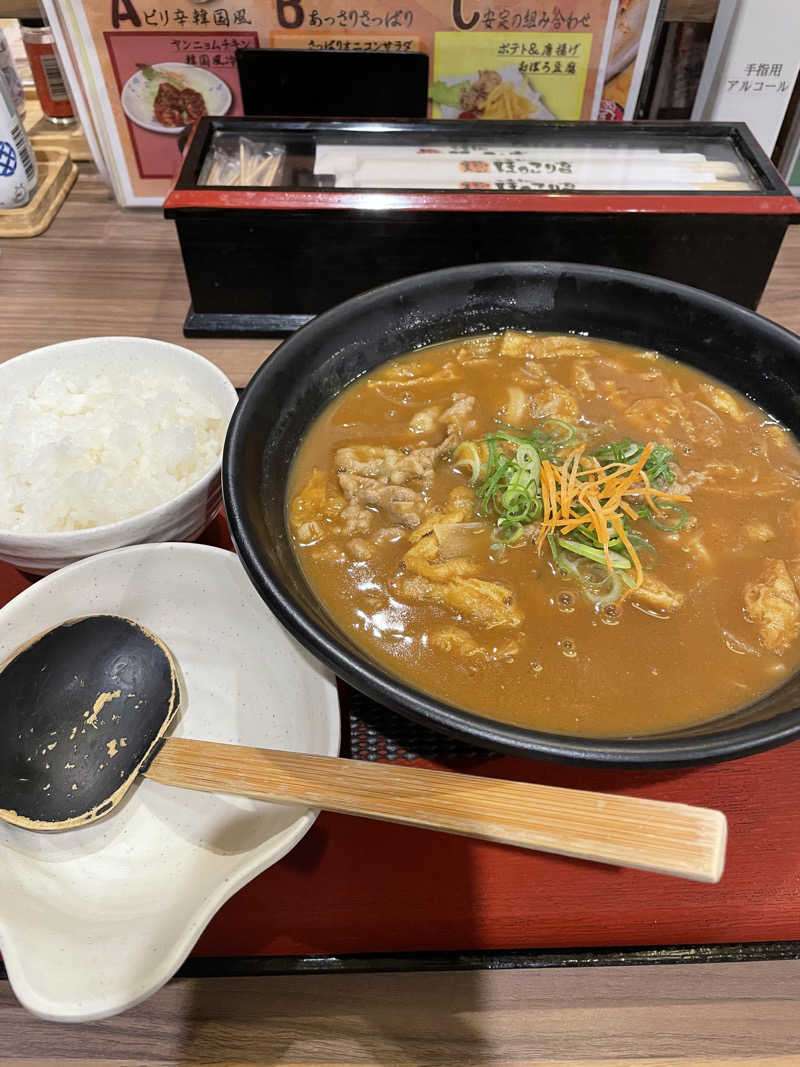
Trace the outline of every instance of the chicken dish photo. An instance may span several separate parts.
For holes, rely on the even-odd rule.
[[[159,84],[154,103],[154,118],[163,125],[171,127],[185,126],[194,122],[207,114],[206,104],[201,93],[191,88],[187,87],[180,89],[174,84],[168,81],[164,81]]]

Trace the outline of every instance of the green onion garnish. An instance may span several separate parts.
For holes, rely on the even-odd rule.
[[[662,499],[667,487],[676,481],[673,451],[661,444],[642,445],[627,439],[599,446],[592,455],[603,470],[597,471],[576,453],[576,447],[587,440],[588,430],[549,416],[527,431],[504,424],[481,440],[462,443],[456,464],[467,467],[479,502],[478,513],[494,519],[498,546],[518,543],[527,529],[557,504],[559,519],[548,518],[549,530],[539,532],[539,549],[546,538],[554,566],[577,580],[587,598],[597,606],[613,603],[625,592],[640,585],[643,570],[651,570],[659,561],[658,552],[648,539],[632,527],[633,521],[646,517],[653,526],[668,533],[681,529],[689,519],[687,511],[671,499]],[[644,460],[643,477],[637,488],[615,489],[615,481],[624,483],[628,469]],[[548,464],[548,498],[542,502],[542,463]],[[563,513],[551,494],[555,492],[559,501],[565,490],[569,498]],[[626,496],[627,509],[620,508],[617,500],[615,492]],[[569,526],[569,533],[561,534],[560,526]],[[617,476],[615,466],[622,468]]]
[[[646,517],[653,526],[660,530],[668,532],[675,532],[681,529],[686,523],[689,517],[688,513],[681,505],[668,501],[662,501],[658,504],[660,512],[669,511],[674,513],[674,518],[663,518],[658,516],[648,509]]]
[[[606,563],[606,557],[603,551],[574,540],[558,537],[558,546],[568,549],[575,554],[599,563]],[[614,551],[609,551],[609,558],[614,569],[630,569],[632,565],[628,556]]]
[[[651,483],[666,486],[673,484],[676,478],[671,466],[675,459],[674,453],[665,445],[655,444],[643,468]],[[635,464],[644,452],[645,446],[637,444],[629,439],[617,442],[611,442],[596,449],[593,454],[603,465],[615,463],[621,464]]]

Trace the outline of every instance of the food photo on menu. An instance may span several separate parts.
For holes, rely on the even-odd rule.
[[[209,32],[198,33],[152,34],[111,31],[106,36],[108,54],[119,95],[114,103],[126,128],[138,175],[144,179],[167,177],[179,159],[178,135],[205,115],[217,117],[242,113],[241,96],[235,64],[235,49],[253,46],[258,38],[251,32],[217,34]]]
[[[202,91],[191,87],[184,72],[167,72],[163,67],[156,69],[148,65],[140,67],[145,78],[158,87],[153,102],[153,119],[164,127],[183,127],[208,114],[207,103]]]
[[[432,83],[429,92],[434,117],[487,120],[533,120],[578,119],[587,112],[587,86],[592,85],[589,66],[593,37],[577,32],[570,34],[510,32],[502,35],[480,31],[469,35],[443,32],[436,35]]]

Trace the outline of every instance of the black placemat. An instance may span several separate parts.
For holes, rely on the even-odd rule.
[[[465,743],[417,724],[399,714],[384,707],[344,683],[338,682],[343,725],[343,748],[347,747],[351,758],[370,761],[411,762],[419,758],[434,761],[457,759],[462,760],[482,760],[498,754]]]

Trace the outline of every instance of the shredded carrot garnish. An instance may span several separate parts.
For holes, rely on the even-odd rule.
[[[629,556],[633,570],[633,582],[624,595],[628,594],[641,586],[644,577],[642,564],[625,528],[623,517],[635,520],[641,516],[632,501],[642,503],[655,515],[661,518],[660,501],[690,502],[691,497],[654,488],[644,468],[655,446],[652,442],[647,445],[634,463],[615,462],[600,466],[595,458],[584,456],[584,445],[577,448],[559,465],[543,459],[541,466],[542,519],[536,542],[540,554],[548,535],[565,536],[581,527],[590,527],[603,551],[608,572],[614,572],[609,544],[617,537]]]
[[[558,507],[554,505],[555,484],[552,472],[553,466],[549,461],[543,460],[541,464],[540,480],[543,511],[543,517],[537,540],[537,548],[540,552],[547,535],[548,527],[558,512]]]

